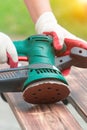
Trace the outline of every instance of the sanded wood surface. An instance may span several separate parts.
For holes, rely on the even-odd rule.
[[[6,99],[7,99],[9,104],[15,115],[20,124],[22,129],[25,130],[54,130],[52,129],[59,130],[79,130],[77,129],[81,130],[82,129],[67,109],[64,105],[60,102],[56,104],[46,105],[35,105],[29,104],[24,101],[22,97],[22,93],[7,93],[6,95],[5,93]],[[68,98],[69,100],[78,111],[84,118],[87,122],[87,69],[81,69],[73,67],[71,73],[65,78],[68,80],[69,86],[71,93]]]
[[[56,104],[46,105],[35,105],[29,104],[24,101],[22,97],[22,93],[9,93],[4,95],[6,96],[6,97],[16,117],[20,124],[22,129],[25,130],[82,130],[82,129],[70,113],[62,103],[60,102]]]
[[[72,104],[80,114],[85,120],[86,122],[87,120],[87,69],[82,69],[73,67],[70,74],[66,79],[68,80],[69,86],[71,93],[68,99],[69,99],[70,103],[72,103]]]

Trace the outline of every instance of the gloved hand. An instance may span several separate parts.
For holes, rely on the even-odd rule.
[[[61,56],[70,55],[70,52],[73,47],[79,47],[87,50],[87,42],[77,37],[69,32],[58,24],[56,19],[53,13],[51,12],[46,12],[42,14],[38,19],[35,26],[36,30],[37,33],[39,34],[43,34],[43,33],[47,35],[51,35],[53,38],[53,45],[55,50],[55,54],[57,57]],[[62,73],[65,75],[69,73],[70,69],[69,67],[68,69],[63,71]],[[66,45],[66,49],[64,50],[62,49],[64,44]],[[62,50],[64,51],[61,51]]]
[[[7,63],[11,66],[9,67],[17,67],[18,63],[18,58],[16,50],[14,45],[9,37],[5,34],[1,32],[0,33],[0,62],[1,64],[6,63]]]
[[[38,34],[42,34],[44,33],[48,35],[51,35],[53,38],[53,44],[55,49],[57,50],[61,50],[63,46],[64,42],[66,44],[67,48],[66,53],[65,51],[64,55],[69,54],[72,47],[77,47],[75,46],[80,47],[86,49],[87,49],[87,42],[77,37],[69,32],[58,24],[56,19],[53,13],[51,12],[46,12],[40,16],[37,21],[35,26],[36,30],[36,31]]]

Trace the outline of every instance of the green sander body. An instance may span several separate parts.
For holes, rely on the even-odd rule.
[[[65,99],[69,94],[68,84],[67,82],[61,73],[59,69],[55,67],[55,54],[53,46],[53,41],[52,37],[44,35],[34,35],[24,40],[18,41],[14,41],[14,44],[17,50],[19,56],[25,56],[28,58],[29,64],[28,77],[26,81],[25,80],[24,85],[22,89],[23,93],[24,100],[30,103],[38,104],[43,103],[51,103],[59,101]]]

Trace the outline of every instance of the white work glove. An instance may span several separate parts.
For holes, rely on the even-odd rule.
[[[47,35],[51,35],[53,38],[53,44],[55,51],[55,55],[58,57],[68,55],[70,55],[71,49],[74,47],[79,47],[87,50],[87,42],[77,37],[69,32],[58,24],[56,19],[53,13],[51,12],[46,12],[44,13],[40,16],[36,22],[35,27],[37,34],[43,34],[43,33]],[[65,75],[69,74],[70,70],[70,68],[66,68],[68,69],[62,71],[63,74]],[[63,47],[64,43],[66,45],[66,49],[64,51]]]
[[[77,37],[69,32],[58,24],[56,19],[53,13],[51,12],[46,12],[42,14],[38,19],[35,25],[35,27],[37,34],[42,34],[44,33],[52,36],[53,38],[53,44],[55,49],[57,50],[61,50],[63,46],[64,42],[66,44],[67,48],[66,52],[64,53],[68,54],[67,53],[69,54],[72,47],[76,46],[79,47],[87,49],[87,42]]]
[[[17,67],[18,63],[18,58],[15,46],[14,45],[10,38],[5,34],[1,32],[0,33],[0,64],[7,63],[11,66],[9,67]]]

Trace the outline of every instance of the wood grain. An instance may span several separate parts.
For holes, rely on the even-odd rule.
[[[71,93],[68,99],[69,99],[70,103],[72,103],[72,104],[74,107],[85,120],[86,122],[87,120],[87,69],[82,69],[73,67],[70,74],[66,79],[68,80],[69,86]]]
[[[24,101],[22,97],[22,93],[6,93],[5,95],[12,110],[23,130],[60,130],[82,130],[82,129],[78,123],[71,114],[65,106],[60,102],[56,103],[57,104],[43,105],[35,105],[29,104]],[[67,78],[69,84],[69,88],[71,92],[71,93],[68,99],[69,99],[70,103],[74,104],[73,105],[84,118],[87,122],[87,69],[80,69],[73,67],[71,72],[69,76],[66,77],[66,80]]]
[[[22,97],[22,93],[9,93],[4,95],[6,96],[6,97],[10,105],[10,106],[14,113],[23,130],[54,130],[52,129],[57,130],[67,130],[65,129],[70,130],[82,130],[82,129],[76,121],[71,114],[64,105],[60,102],[55,104],[45,105],[35,105],[29,104],[24,101]]]

